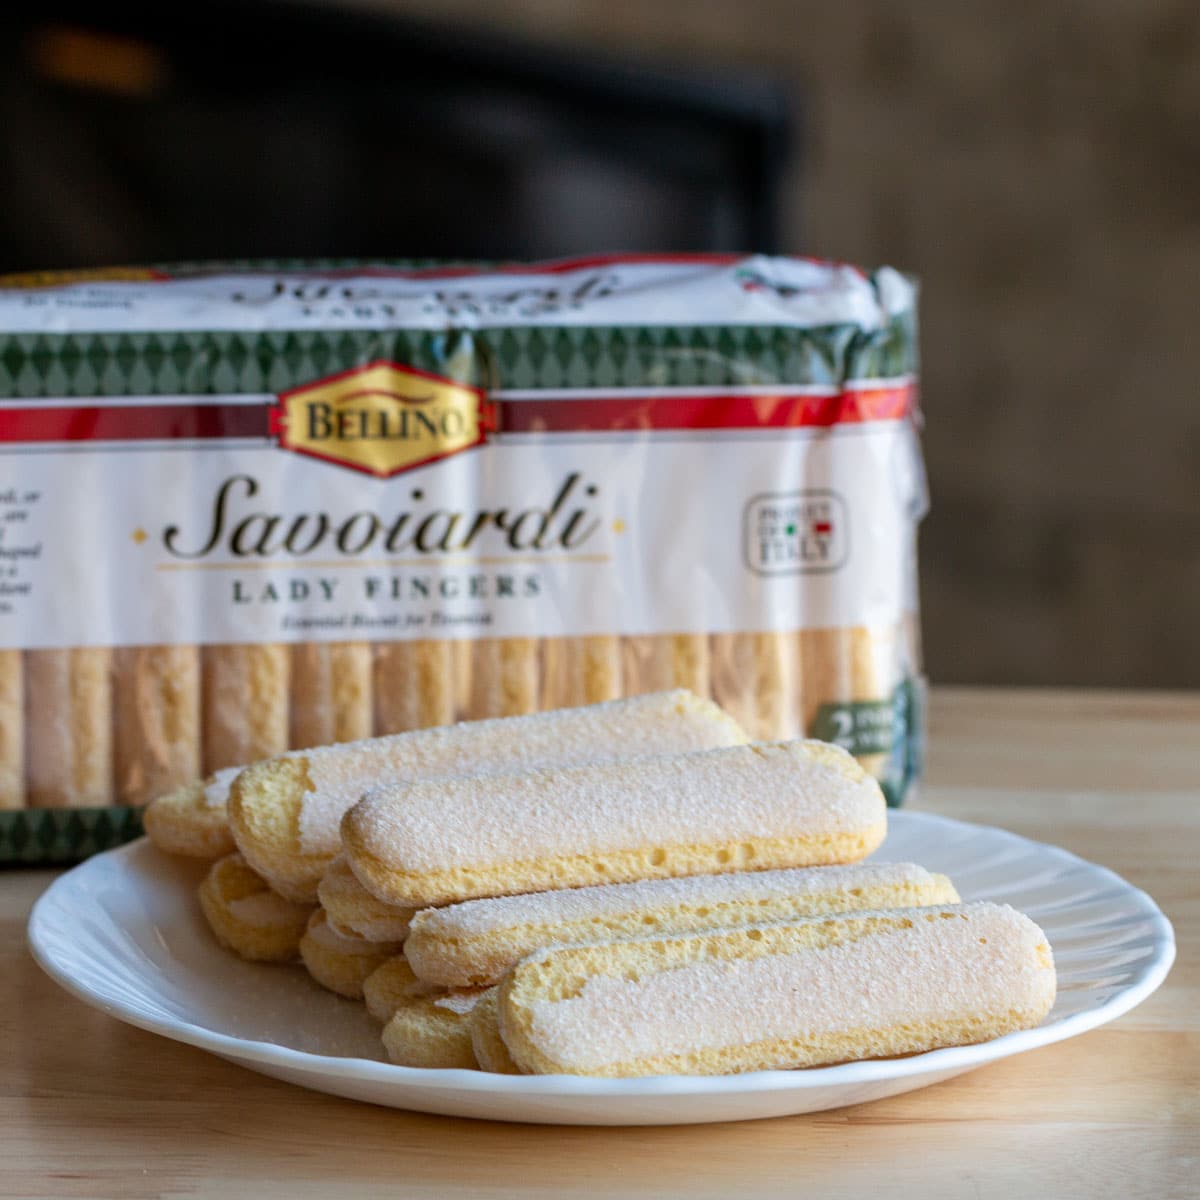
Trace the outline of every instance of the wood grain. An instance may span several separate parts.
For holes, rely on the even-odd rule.
[[[1195,865],[1200,856],[1200,696],[958,690],[933,693],[929,779],[918,807],[1002,826],[1103,862],[1153,894],[1176,924],[1181,956],[1162,990],[1135,1011],[1105,1028],[904,1096],[821,1114],[723,1126],[612,1129],[552,1128],[454,1120],[375,1108],[291,1087],[116,1022],[74,1000],[39,972],[24,947],[24,924],[31,903],[54,875],[49,871],[12,871],[0,877],[0,1019],[9,1052],[0,1057],[0,1194],[39,1197],[259,1196],[289,1198],[402,1196],[516,1198],[727,1197],[923,1197],[1175,1200],[1196,1196],[1196,1160],[1200,1152],[1200,894]]]

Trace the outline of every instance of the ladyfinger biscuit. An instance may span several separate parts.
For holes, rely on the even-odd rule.
[[[708,638],[702,634],[674,634],[659,640],[665,641],[668,645],[671,667],[672,686],[691,689],[700,695],[709,695],[711,687],[711,665]]]
[[[795,703],[796,690],[795,635],[788,632],[717,634],[711,638],[711,673],[713,696],[755,739],[769,740],[792,736],[798,727],[799,715]]]
[[[0,809],[20,809],[25,805],[24,728],[24,676],[21,650],[1,650],[0,655]]]
[[[146,809],[142,816],[144,831],[158,848],[168,853],[200,858],[218,858],[233,852],[236,848],[228,820],[227,803],[230,786],[240,771],[237,766],[218,771],[202,780],[194,780],[155,800]]]
[[[862,701],[884,701],[891,697],[896,686],[904,676],[904,658],[907,652],[905,629],[890,626],[805,630],[798,637],[798,655],[802,684],[804,730],[810,732],[822,706]],[[860,755],[863,767],[878,777],[882,772],[889,757],[885,754]]]
[[[204,769],[210,772],[279,755],[288,747],[288,701],[290,666],[289,648],[285,645],[214,645],[203,649],[203,709]]]
[[[850,681],[850,700],[880,701],[889,699],[902,677],[901,657],[903,653],[902,629],[895,625],[875,627],[854,627],[847,631]],[[887,764],[889,756],[885,753],[859,755],[859,760],[866,770],[879,777]]]
[[[626,637],[622,639],[622,689],[626,696],[675,687],[683,687],[702,695],[710,694],[710,661],[708,635],[675,634],[671,635]]]
[[[404,952],[418,978],[449,988],[494,984],[523,957],[547,946],[743,926],[846,911],[953,903],[960,899],[949,879],[911,863],[867,864],[702,875],[472,900],[415,914]]]
[[[320,878],[340,851],[339,820],[371,785],[393,781],[413,781],[528,766],[630,758],[658,752],[734,744],[746,740],[737,725],[714,704],[681,690],[584,708],[417,731],[284,756],[249,767],[239,775],[230,793],[230,822],[241,853],[283,894],[301,901],[315,900]]]
[[[279,963],[292,961],[298,957],[301,937],[313,910],[311,906],[296,904],[271,891],[266,882],[251,869],[239,854],[233,853],[214,863],[198,891],[201,909],[217,940],[242,958],[252,961]]]
[[[542,711],[577,705],[581,702],[567,697],[573,697],[573,661],[567,645],[572,639],[562,638],[542,639],[540,650],[539,675],[539,707]]]
[[[806,734],[812,729],[820,709],[824,705],[846,701],[850,698],[851,680],[848,640],[843,629],[804,629],[798,635],[798,653],[801,682],[800,690],[803,702],[802,725]]]
[[[472,679],[474,651],[473,643],[465,640],[458,640],[451,643],[452,649],[451,665],[453,684],[453,703],[454,713],[452,720],[459,721],[468,719],[472,698]]]
[[[591,636],[576,639],[576,655],[582,680],[580,687],[581,703],[598,703],[618,698],[622,693],[620,643],[619,638],[611,636]]]
[[[449,724],[455,720],[455,691],[453,642],[433,640],[379,644],[374,648],[375,734],[385,735]]]
[[[386,1024],[402,1004],[416,994],[440,993],[441,989],[423,984],[416,978],[403,953],[389,959],[368,976],[363,982],[363,998],[370,1015],[382,1024]]]
[[[342,858],[337,858],[328,868],[318,886],[318,899],[331,926],[340,934],[375,942],[402,942],[407,936],[414,911],[385,904],[365,889]]]
[[[477,1066],[472,1043],[469,1019],[480,992],[466,994],[412,995],[401,1001],[382,1031],[382,1040],[390,1061],[397,1065],[421,1068],[460,1068],[473,1069]]]
[[[499,1031],[521,1071],[617,1077],[669,1074],[718,1074],[804,1067],[922,1052],[944,1046],[976,1043],[1040,1023],[1053,1005],[1057,982],[1046,934],[1031,920],[1007,906],[981,903],[845,914],[742,929],[543,950],[521,961],[499,986]]]
[[[500,1034],[498,1007],[498,988],[492,987],[485,990],[479,997],[468,1018],[468,1026],[475,1058],[480,1069],[491,1073],[516,1074],[521,1073]]]
[[[799,670],[802,681],[804,731],[810,732],[823,706],[861,701],[887,701],[906,673],[908,653],[908,631],[904,625],[856,626],[846,629],[806,629],[798,637]],[[873,775],[880,776],[889,759],[887,754],[858,755],[864,768]],[[837,735],[849,737],[852,731],[848,727]]]
[[[614,699],[622,695],[620,642],[618,638],[606,636],[544,639],[542,643],[541,689],[541,706],[543,710],[592,704]]]
[[[337,932],[329,925],[324,910],[318,907],[311,914],[299,942],[300,957],[312,977],[325,988],[351,999],[362,999],[364,980],[391,958],[399,954],[402,948],[401,943],[372,943],[356,937],[347,937]]]
[[[28,800],[30,806],[51,808],[101,806],[110,804],[113,778],[112,651],[104,646],[73,649],[28,651],[25,655],[25,717]]]
[[[538,708],[539,653],[537,639],[527,638],[483,639],[474,643],[471,673],[471,698],[468,715],[473,720],[534,714]]]
[[[450,990],[425,983],[416,977],[403,954],[399,954],[389,959],[363,982],[363,997],[370,1014],[382,1024],[386,1024],[398,1010],[416,1000],[438,1000],[444,998],[454,998],[454,1008],[469,1007],[482,993],[482,989],[466,989]]]
[[[115,791],[118,804],[141,805],[191,783],[201,775],[200,701],[200,651],[194,646],[157,645],[119,648],[113,651],[115,722]]]
[[[291,646],[290,683],[289,744],[296,749],[333,743],[359,740],[370,736],[372,731],[372,649],[367,643],[308,643]]]
[[[642,879],[855,862],[877,848],[886,833],[886,807],[879,785],[843,751],[824,743],[799,741],[735,746],[644,759],[375,787],[345,815],[341,825],[344,856],[369,891],[389,903],[414,907],[434,906],[466,899]]]

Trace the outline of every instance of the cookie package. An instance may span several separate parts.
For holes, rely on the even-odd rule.
[[[137,833],[140,806],[219,771],[297,749],[480,718],[518,715],[682,687],[712,698],[755,740],[816,736],[847,749],[899,804],[920,778],[922,688],[915,536],[927,500],[918,439],[916,285],[901,273],[796,257],[637,255],[506,265],[379,263],[226,263],[0,278],[0,861],[73,859]]]

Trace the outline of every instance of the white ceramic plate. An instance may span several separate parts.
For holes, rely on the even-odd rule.
[[[1149,897],[1114,874],[1066,852],[996,829],[903,810],[890,814],[890,833],[876,860],[912,860],[952,877],[964,900],[1007,901],[1030,915],[1049,935],[1060,977],[1058,999],[1045,1024],[979,1045],[943,1049],[901,1059],[865,1061],[818,1069],[723,1076],[601,1080],[564,1076],[509,1076],[457,1069],[420,1071],[383,1062],[378,1030],[361,1006],[320,989],[301,968],[245,964],[217,947],[203,923],[193,896],[203,868],[162,856],[144,840],[92,858],[57,880],[39,900],[29,922],[30,945],[41,966],[72,994],[125,1022],[204,1049],[259,1072],[328,1093],[396,1107],[457,1116],[541,1123],[592,1124],[675,1124],[750,1119],[816,1111],[873,1100],[936,1083],[989,1062],[1085,1032],[1128,1011],[1160,986],[1175,956],[1172,926]]]

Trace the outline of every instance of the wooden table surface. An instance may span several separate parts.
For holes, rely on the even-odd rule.
[[[382,1109],[301,1090],[114,1021],[70,998],[39,971],[24,945],[24,924],[32,902],[54,875],[48,871],[0,872],[0,1196],[154,1197],[247,1195],[288,1198],[393,1196],[468,1197],[816,1197],[1129,1198],[1200,1198],[1200,695],[961,690],[934,691],[927,784],[917,807],[1003,826],[1107,865],[1153,894],[1175,924],[1181,953],[1164,987],[1135,1011],[1102,1029],[898,1098],[820,1114],[729,1125],[656,1128],[557,1128],[465,1121]]]

